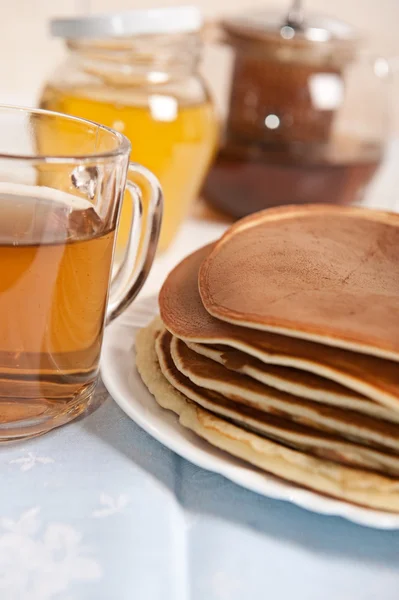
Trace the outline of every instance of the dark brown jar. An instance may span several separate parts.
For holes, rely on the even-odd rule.
[[[225,20],[221,24],[222,42],[231,46],[234,56],[229,107],[223,142],[206,182],[204,195],[211,204],[235,217],[239,217],[270,206],[306,202],[349,203],[358,202],[381,161],[387,130],[388,98],[386,78],[388,64],[366,58],[360,50],[360,40],[351,27],[340,21],[321,17],[305,17],[299,27],[288,25],[283,14],[258,12],[243,17]]]

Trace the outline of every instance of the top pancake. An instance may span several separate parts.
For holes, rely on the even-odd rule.
[[[219,319],[251,328],[275,332],[399,361],[399,214],[350,207],[313,205],[297,207],[284,207],[263,211],[240,221],[224,235],[201,266],[199,278],[199,288],[203,303],[208,312]]]
[[[161,318],[166,328],[175,336],[186,341],[208,344],[224,344],[246,353],[268,364],[280,365],[300,369],[327,378],[324,387],[331,380],[344,385],[394,410],[399,411],[399,368],[395,362],[285,336],[235,325],[216,319],[204,309],[198,289],[198,270],[211,249],[211,245],[200,249],[181,262],[168,276],[161,290],[159,300]]]

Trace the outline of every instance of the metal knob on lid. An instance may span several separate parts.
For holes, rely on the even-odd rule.
[[[269,47],[273,45],[289,44],[292,48],[300,46],[315,53],[330,52],[333,45],[335,51],[340,48],[353,51],[359,40],[356,30],[348,24],[338,19],[322,15],[308,13],[304,10],[303,5],[300,1],[294,0],[286,14],[276,10],[259,10],[222,20],[221,25],[227,43],[236,44],[244,42],[262,44]]]
[[[282,27],[291,27],[294,31],[299,29],[303,26],[304,16],[302,2],[301,0],[293,0],[292,4],[287,14],[286,20]]]
[[[342,73],[356,55],[358,36],[352,27],[340,20],[306,13],[301,1],[293,0],[287,12],[259,10],[223,20],[224,41],[231,46],[235,52],[229,115],[227,125],[227,136],[240,143],[246,140],[264,144],[321,143],[328,138],[335,109],[319,111],[314,101],[313,90],[322,84],[339,87],[342,82]]]

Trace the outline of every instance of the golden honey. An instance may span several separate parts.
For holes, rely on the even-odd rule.
[[[119,131],[128,137],[132,145],[131,160],[147,167],[158,177],[165,195],[164,217],[159,246],[161,251],[167,248],[188,212],[191,203],[197,196],[215,148],[217,136],[217,124],[212,103],[208,98],[199,103],[190,103],[170,94],[161,91],[157,93],[139,94],[134,88],[111,86],[100,84],[77,86],[59,86],[49,85],[45,88],[40,107],[96,121]],[[125,246],[129,234],[131,217],[131,203],[126,197],[123,205],[117,245],[119,250]],[[57,141],[53,137],[52,146]]]

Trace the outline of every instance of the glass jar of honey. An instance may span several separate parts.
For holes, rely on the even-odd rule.
[[[291,9],[288,14],[282,11],[259,10],[225,19],[219,23],[219,41],[230,49],[233,67],[231,76],[230,99],[222,143],[204,186],[204,197],[217,208],[236,218],[273,206],[316,202],[348,204],[364,202],[369,184],[383,159],[390,128],[390,70],[388,60],[370,55],[365,41],[353,27],[337,19],[300,11],[296,16]],[[293,1],[293,9],[301,3]]]
[[[74,19],[58,19],[51,22],[52,35],[64,38],[69,52],[65,63],[59,67],[42,92],[40,107],[96,121],[121,132],[130,139],[132,146],[131,160],[143,164],[157,176],[163,188],[165,200],[164,217],[159,246],[162,251],[170,244],[189,209],[201,186],[216,144],[218,126],[212,101],[198,69],[202,45],[200,34],[202,23],[201,13],[194,6],[131,11],[115,14],[82,17]],[[129,233],[131,204],[125,201],[122,208],[120,232],[117,244],[119,251],[125,246]],[[56,145],[57,139],[46,140],[46,151],[49,143]]]

